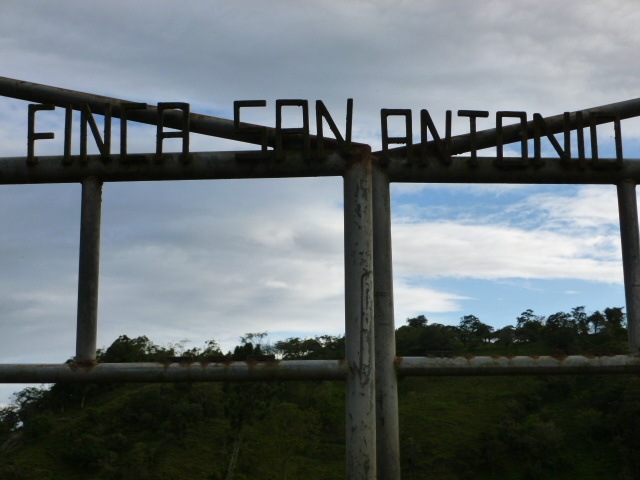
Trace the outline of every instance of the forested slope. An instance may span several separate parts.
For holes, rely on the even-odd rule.
[[[339,382],[261,382],[248,384],[59,385],[46,388],[28,388],[15,394],[14,403],[0,411],[0,479],[143,479],[200,480],[233,478],[238,479],[344,479],[345,448],[344,385]],[[640,380],[634,376],[529,376],[480,378],[406,378],[399,381],[403,479],[638,479],[640,474]],[[580,306],[569,314],[558,313],[543,319],[526,310],[513,328],[496,332],[474,316],[464,316],[457,327],[431,325],[423,315],[410,320],[397,330],[398,355],[548,354],[562,350],[569,354],[590,353],[602,354],[625,353],[624,317],[620,308],[586,314]],[[344,338],[328,336],[289,340],[266,346],[263,334],[246,336],[230,356],[236,360],[266,353],[275,353],[283,358],[343,358]],[[172,356],[191,357],[194,362],[221,353],[213,340],[200,349],[187,349],[182,345],[158,346],[145,337],[133,339],[123,336],[99,354],[101,362],[163,361]]]

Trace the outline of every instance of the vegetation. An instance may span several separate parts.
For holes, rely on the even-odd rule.
[[[345,448],[344,385],[339,382],[258,382],[249,384],[55,385],[48,387],[30,387],[14,394],[12,404],[0,410],[0,479],[190,480],[221,479],[344,479]],[[408,378],[399,380],[403,479],[407,480],[430,479],[615,479],[640,479],[640,377],[622,376],[544,376],[473,378]],[[625,318],[620,307],[588,314],[583,307],[575,307],[570,313],[560,312],[542,318],[529,309],[515,319],[515,325],[496,330],[473,315],[464,315],[457,326],[433,325],[422,315],[410,319],[396,331],[398,355],[518,355],[563,353],[607,355],[627,352]],[[227,357],[241,361],[252,355],[274,354],[283,359],[336,359],[344,357],[344,338],[331,336],[280,341],[272,345],[265,344],[265,333],[247,334]],[[179,356],[202,360],[223,354],[214,340],[199,348],[187,349],[184,341],[164,347],[156,345],[146,337],[130,338],[122,336],[98,355],[101,362],[165,361],[169,357]]]

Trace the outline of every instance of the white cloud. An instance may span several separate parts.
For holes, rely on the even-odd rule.
[[[396,279],[394,287],[394,302],[396,322],[400,326],[402,319],[414,317],[417,315],[427,313],[436,313],[458,311],[462,309],[462,301],[469,299],[469,297],[462,296],[414,285],[408,284],[401,279]]]
[[[467,225],[450,222],[426,222],[418,224],[400,224],[393,226],[394,262],[399,270],[413,275],[444,276],[495,279],[516,277],[521,278],[582,278],[608,282],[621,282],[622,274],[616,248],[617,237],[576,238],[569,233],[564,235],[549,231],[529,231],[500,225]],[[591,258],[595,250],[599,258]]]
[[[616,189],[612,186],[590,186],[580,186],[576,196],[560,196],[556,194],[540,194],[532,195],[523,202],[515,206],[515,209],[522,209],[537,210],[545,213],[545,219],[548,223],[548,227],[562,228],[569,226],[582,229],[589,228],[608,228],[619,225]]]

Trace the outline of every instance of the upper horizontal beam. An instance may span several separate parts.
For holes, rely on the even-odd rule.
[[[261,151],[243,152],[199,152],[189,154],[187,163],[181,153],[164,153],[158,163],[156,154],[129,154],[123,162],[120,155],[112,155],[109,162],[103,162],[101,155],[89,155],[86,162],[81,163],[79,157],[73,156],[70,164],[64,164],[64,156],[39,156],[35,165],[28,164],[27,157],[12,157],[0,158],[0,184],[76,183],[91,175],[104,182],[225,179],[342,176],[348,164],[357,159],[331,152],[323,161],[316,160],[306,161],[301,151],[285,151],[281,160],[276,160],[272,156],[262,157]],[[601,169],[588,165],[583,168],[568,164],[558,158],[541,158],[541,166],[513,167],[495,167],[496,157],[480,157],[477,166],[471,166],[468,157],[453,157],[450,166],[435,161],[427,166],[409,165],[403,159],[393,159],[386,165],[380,167],[392,182],[441,183],[559,184],[616,184],[628,178],[640,184],[640,159],[626,159],[621,168],[616,168],[616,161],[612,159],[598,159],[599,164],[610,165]]]
[[[577,126],[576,118],[577,113],[581,113],[584,119],[584,128],[589,126],[589,115],[596,114],[618,115],[621,120],[640,116],[640,98],[629,100],[577,111],[570,113],[570,130],[575,130]],[[496,127],[476,132],[476,148],[480,150],[497,146],[498,137]],[[471,151],[471,133],[451,137],[451,155],[460,155]],[[503,145],[522,141],[520,123],[512,124],[502,127]],[[555,134],[564,133],[564,114],[544,118],[551,133]],[[407,146],[389,149],[389,154],[393,156],[407,156]],[[535,131],[534,120],[528,122],[526,131],[527,139],[534,139]],[[435,142],[430,140],[427,144],[427,151],[431,154],[437,153]],[[412,152],[416,157],[420,157],[422,145],[418,143],[413,145]],[[612,122],[612,117],[598,117],[596,124],[602,124]],[[375,153],[380,155],[381,151]]]
[[[89,155],[86,162],[81,163],[76,156],[71,157],[72,163],[63,165],[64,156],[45,156],[37,157],[37,165],[28,165],[26,157],[10,157],[0,158],[0,184],[71,183],[81,182],[86,177],[93,176],[105,182],[180,180],[232,179],[305,177],[328,176],[341,176],[345,169],[345,160],[338,154],[330,154],[321,162],[304,160],[302,152],[284,152],[282,160],[276,160],[272,157],[261,160],[262,151],[248,152],[200,152],[188,154],[186,163],[181,153],[163,153],[159,163],[156,154],[128,154],[123,162],[120,155],[112,155],[109,162],[105,163],[100,155]]]
[[[390,182],[437,183],[485,183],[508,184],[609,184],[614,185],[626,179],[633,179],[636,183],[640,183],[640,159],[625,159],[620,168],[616,159],[598,159],[599,168],[589,164],[581,168],[576,163],[568,163],[559,158],[541,158],[539,166],[496,166],[499,162],[497,157],[478,157],[476,166],[470,157],[452,157],[451,164],[447,165],[437,161],[431,162],[427,167],[407,163],[406,159],[395,158],[381,168],[388,175]],[[510,160],[509,156],[504,158]]]

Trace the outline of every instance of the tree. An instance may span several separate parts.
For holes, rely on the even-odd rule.
[[[549,345],[557,349],[562,349],[566,354],[575,349],[579,334],[577,324],[572,315],[564,312],[558,312],[549,316],[545,324],[544,334]]]
[[[183,356],[192,357],[197,360],[206,361],[208,357],[214,356],[218,356],[222,355],[222,351],[220,350],[219,345],[217,341],[212,339],[205,342],[204,348],[200,348],[196,347],[189,349],[184,350],[182,353]]]
[[[408,325],[404,325],[397,329],[395,337],[396,341],[396,351],[398,356],[411,356],[423,354],[424,350],[419,340],[420,331],[414,327]]]
[[[2,436],[10,433],[17,429],[20,424],[20,419],[18,407],[17,405],[9,405],[0,409],[0,439]]]
[[[284,341],[278,341],[271,350],[281,355],[283,359],[287,360],[296,359],[340,359],[344,358],[344,336],[337,336],[323,335],[312,338],[307,338],[303,339],[297,338],[289,338]]]
[[[589,333],[589,323],[588,316],[585,311],[585,306],[579,306],[572,309],[572,318],[576,323],[580,334],[585,335]]]
[[[623,307],[615,307],[613,308],[606,308],[604,312],[606,320],[606,324],[605,327],[612,337],[616,336],[616,334],[624,333],[624,326],[626,322],[626,316],[623,311]]]
[[[588,317],[588,321],[591,326],[593,333],[598,333],[605,324],[607,318],[599,311],[595,311]]]
[[[622,459],[622,464],[623,476],[620,478],[629,479],[635,479],[640,478],[640,439],[637,434],[640,428],[640,379],[636,378],[632,378],[629,382],[618,405],[617,411],[613,419],[613,425],[616,436],[614,441],[618,448]]]
[[[146,336],[142,336],[132,339],[125,335],[120,335],[103,353],[102,351],[97,360],[101,363],[128,363],[150,361],[152,356],[158,352],[159,348],[150,341]]]
[[[428,325],[428,320],[424,315],[420,315],[414,318],[408,318],[405,322],[410,326],[416,328],[422,328]]]
[[[16,406],[20,422],[24,423],[33,417],[44,412],[48,398],[47,396],[48,390],[44,388],[28,387],[18,392],[15,392],[11,397],[11,404]]]
[[[533,310],[528,309],[518,317],[515,332],[516,340],[520,342],[535,342],[541,339],[544,328],[544,317],[541,317],[534,314]]]
[[[577,328],[577,324],[572,315],[564,312],[558,312],[551,315],[547,318],[545,325],[545,330],[550,331],[557,331],[563,329],[569,329],[574,330]]]
[[[457,338],[457,329],[454,327],[435,323],[435,324],[428,325],[418,331],[417,341],[419,346],[422,351],[421,354],[423,354],[435,351],[453,351],[460,347]]]
[[[465,347],[471,342],[476,342],[481,343],[489,339],[494,328],[480,321],[479,318],[473,315],[462,316],[458,329],[459,338]]]
[[[495,332],[494,336],[497,340],[497,342],[506,346],[507,348],[511,346],[515,339],[516,335],[515,329],[511,324],[500,329]]]
[[[227,382],[222,386],[225,393],[225,413],[235,433],[235,439],[226,478],[228,480],[233,478],[241,447],[245,426],[265,417],[272,407],[276,391],[276,385],[272,382],[251,382],[244,384],[231,384]],[[255,346],[248,340],[258,338],[261,342],[265,335],[255,334],[247,334],[241,338],[242,345],[236,347],[233,354],[233,361],[246,360],[249,355],[258,355],[262,353],[261,344]]]
[[[293,461],[295,456],[303,454],[318,441],[318,435],[321,423],[319,413],[311,408],[303,410],[297,405],[293,403],[280,403],[273,408],[265,418],[263,427],[269,437],[278,440],[265,442],[261,446],[260,457],[268,460],[262,463],[262,468],[272,475],[265,478],[281,478],[285,480],[290,477]]]

